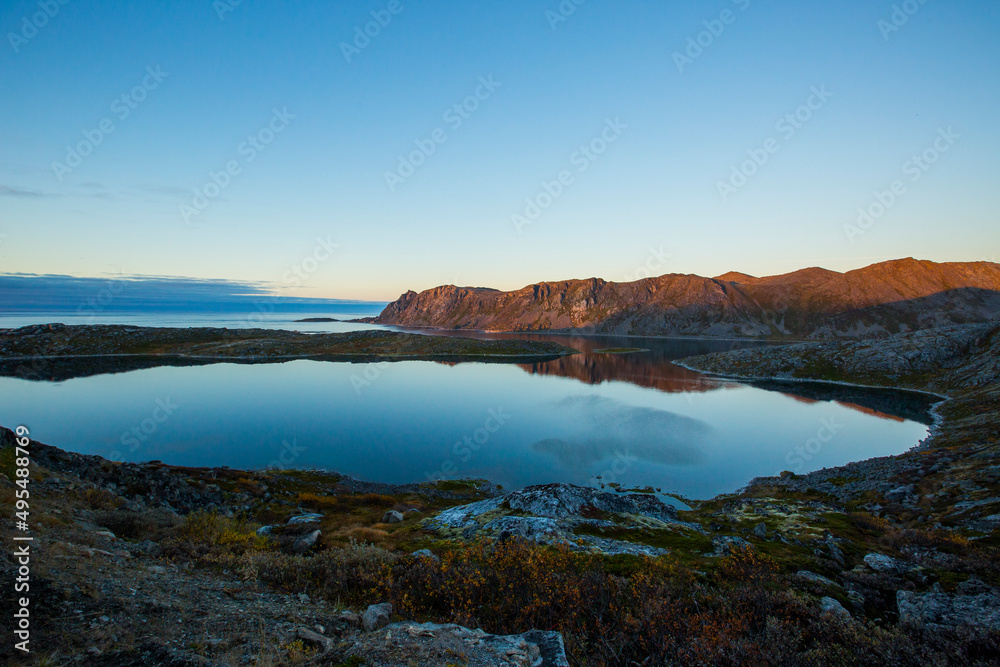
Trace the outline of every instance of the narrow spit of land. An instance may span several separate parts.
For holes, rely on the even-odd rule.
[[[458,362],[465,361],[529,363],[576,353],[573,349],[549,341],[493,340],[430,336],[379,330],[316,334],[282,330],[206,328],[157,328],[115,325],[80,325],[49,324],[0,330],[0,376],[14,376],[29,379],[61,379],[163,366],[201,365],[215,363],[271,363],[302,359],[349,362],[420,360]]]

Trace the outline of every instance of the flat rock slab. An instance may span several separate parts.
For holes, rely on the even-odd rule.
[[[519,635],[493,635],[452,624],[443,624],[403,622],[390,625],[378,631],[361,636],[348,652],[348,656],[356,656],[365,660],[364,664],[370,667],[397,667],[402,664],[418,667],[458,664],[468,667],[569,667],[561,635],[555,632],[533,631]]]
[[[500,498],[493,498],[445,510],[425,522],[426,527],[443,535],[468,539],[479,537],[515,537],[543,544],[562,543],[575,549],[599,551],[608,554],[634,554],[654,557],[668,553],[667,550],[643,544],[595,536],[590,531],[578,532],[579,528],[638,528],[654,530],[702,530],[696,526],[679,520],[676,510],[652,494],[607,492],[592,488],[559,483],[524,488]]]

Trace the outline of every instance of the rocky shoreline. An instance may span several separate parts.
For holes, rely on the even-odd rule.
[[[971,481],[968,490],[976,501],[979,495],[996,496],[992,489],[997,480],[987,463],[998,454],[1000,427],[1000,327],[993,323],[910,333],[875,341],[805,343],[764,350],[741,350],[686,359],[683,364],[691,369],[746,381],[827,382],[875,387],[890,387],[929,394],[943,399],[931,409],[934,419],[929,436],[910,451],[900,456],[857,462],[792,478],[755,480],[751,485],[777,483],[796,489],[815,488],[847,502],[879,486],[879,491],[889,491],[884,486],[900,481],[893,489],[917,483],[950,485],[953,479],[981,479],[979,485]],[[930,505],[914,501],[903,504],[905,509],[926,521],[947,516],[947,509],[932,495]],[[864,482],[831,486],[826,479],[860,477]]]

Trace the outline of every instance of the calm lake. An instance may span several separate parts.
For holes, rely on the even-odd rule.
[[[0,378],[0,425],[28,425],[34,439],[75,451],[133,462],[152,460],[191,466],[328,468],[360,479],[396,483],[460,477],[486,477],[508,488],[558,481],[582,484],[618,483],[628,487],[652,487],[696,499],[736,490],[754,477],[789,470],[802,472],[905,451],[926,436],[929,422],[927,398],[899,392],[843,389],[823,385],[756,386],[714,379],[679,367],[671,361],[689,355],[755,344],[750,342],[637,338],[534,336],[584,350],[580,355],[532,365],[415,362],[357,364],[299,361],[277,364],[168,367],[53,382]],[[118,323],[167,326],[240,326],[239,322],[208,318],[116,318]],[[369,326],[337,323],[307,324],[272,319],[265,325],[307,331],[338,331]],[[34,323],[73,319],[33,317]],[[0,326],[20,326],[3,317]]]

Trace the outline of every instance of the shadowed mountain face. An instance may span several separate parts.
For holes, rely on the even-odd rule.
[[[942,263],[905,259],[886,262],[842,274],[814,267],[779,276],[759,278],[731,272],[716,278],[671,274],[624,284],[594,279],[535,284],[516,291],[444,286],[418,293],[410,291],[386,307],[375,322],[400,326],[512,331],[578,330],[595,333],[630,335],[763,336],[825,338],[857,338],[881,337],[902,331],[990,321],[1000,317],[1000,265],[988,262]]]

